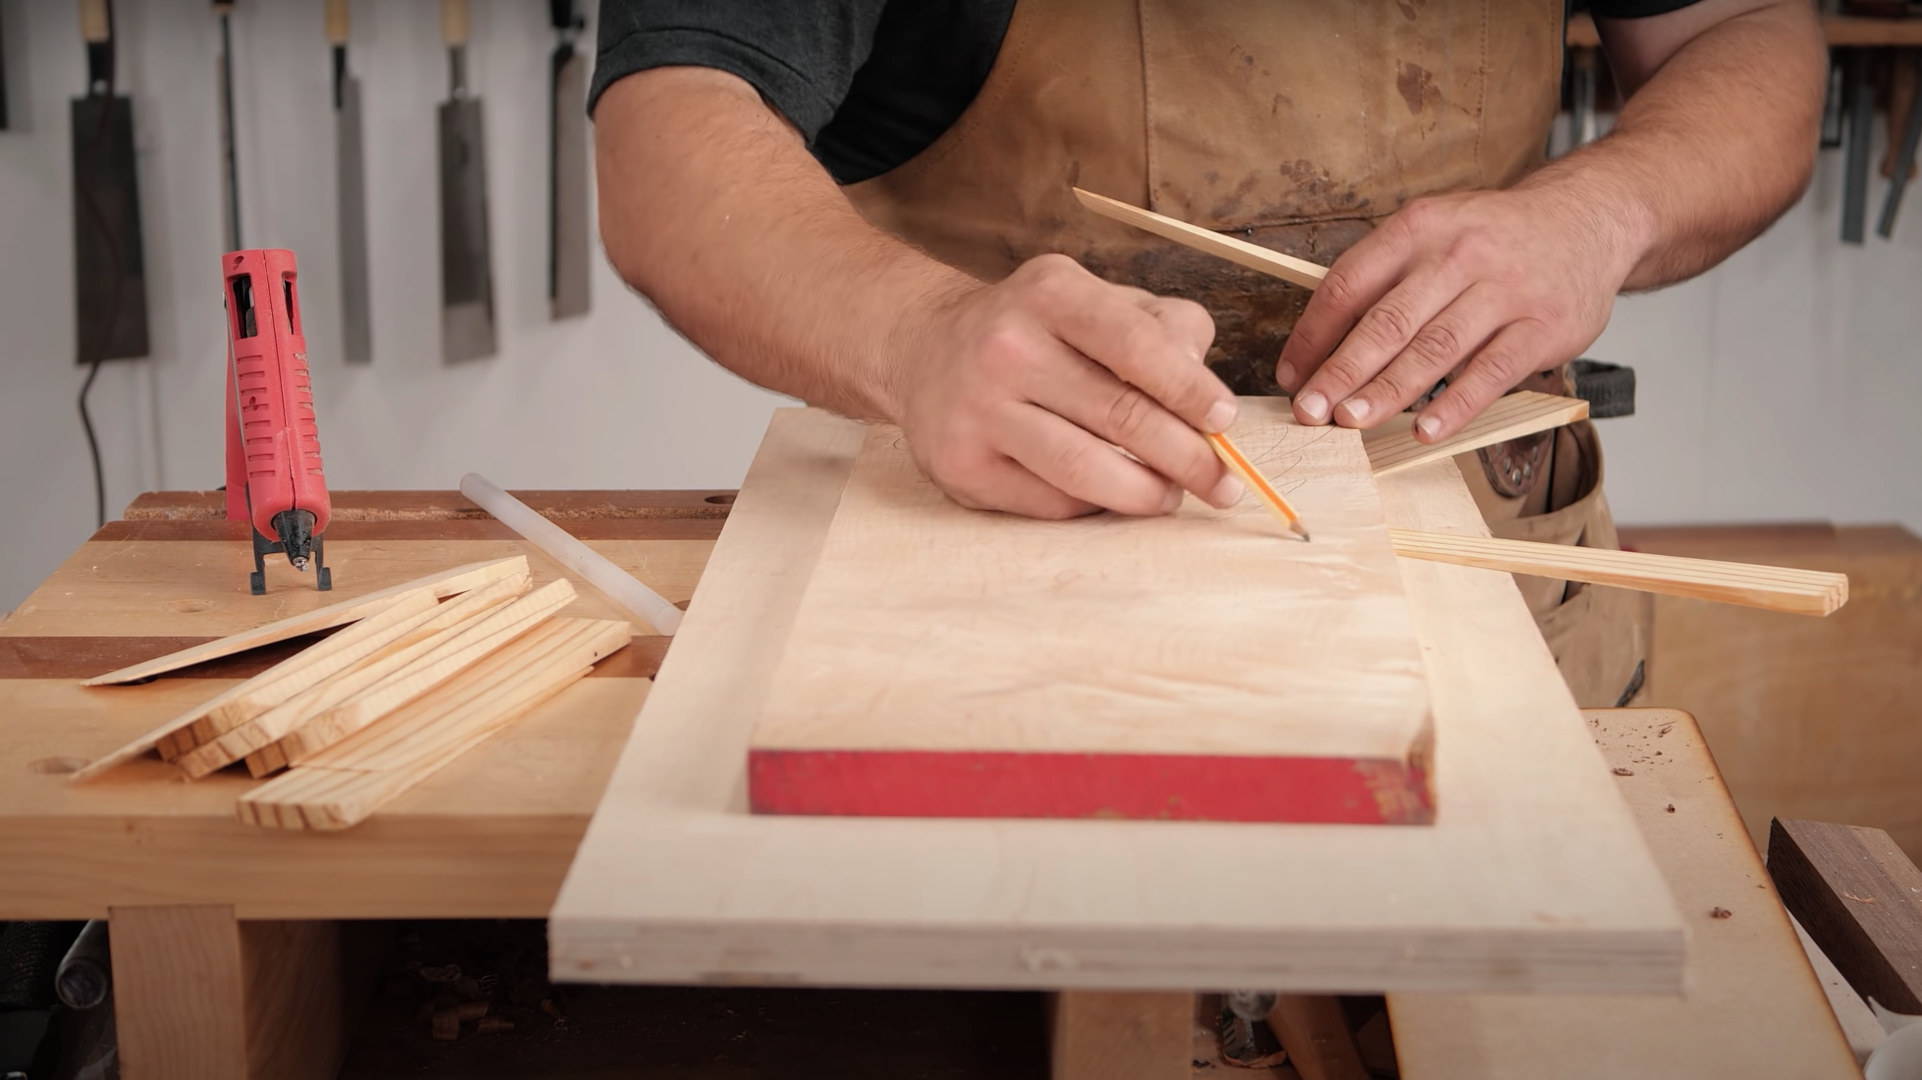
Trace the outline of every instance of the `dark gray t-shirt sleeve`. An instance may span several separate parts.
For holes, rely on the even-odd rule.
[[[702,66],[730,72],[748,82],[812,143],[846,98],[856,72],[867,61],[886,0],[602,0],[598,20],[597,62],[587,101],[590,114],[608,85],[627,75],[662,66]]]

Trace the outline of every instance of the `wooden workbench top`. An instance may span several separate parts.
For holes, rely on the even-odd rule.
[[[220,492],[144,494],[85,543],[0,625],[0,831],[0,919],[97,917],[113,906],[162,903],[231,903],[241,918],[542,916],[546,913],[668,642],[643,634],[576,685],[395,801],[362,826],[337,834],[285,833],[244,827],[234,819],[233,800],[252,781],[232,771],[189,785],[156,759],[141,760],[89,786],[69,786],[64,773],[284,656],[300,642],[204,665],[139,686],[85,688],[83,677],[462,563],[526,553],[537,584],[560,576],[560,566],[453,492],[337,492],[325,549],[336,587],[323,594],[276,556],[269,562],[267,596],[248,594],[246,525],[224,521]],[[517,492],[523,499],[677,604],[686,604],[729,509],[731,492]],[[609,601],[585,587],[565,614],[621,618]]]

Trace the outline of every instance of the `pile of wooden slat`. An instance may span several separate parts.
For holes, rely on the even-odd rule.
[[[133,681],[209,659],[340,625],[343,629],[91,763],[73,778],[83,782],[152,750],[195,780],[242,761],[255,778],[283,774],[239,797],[237,815],[248,824],[294,829],[344,829],[588,672],[595,662],[627,645],[632,630],[626,621],[557,616],[576,596],[565,578],[533,589],[527,559],[518,557],[461,567],[87,680],[90,685]]]

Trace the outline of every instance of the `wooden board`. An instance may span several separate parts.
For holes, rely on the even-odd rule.
[[[1614,768],[1630,771],[1616,778],[1683,912],[1691,933],[1686,994],[1677,997],[1610,995],[1547,996],[1391,994],[1389,1001],[1402,1080],[1623,1080],[1630,1077],[1794,1077],[1800,1080],[1860,1080],[1855,1061],[1754,849],[1748,843],[1701,734],[1687,714],[1670,710],[1607,710],[1591,713],[1595,736]]]
[[[1906,1016],[1922,1013],[1922,874],[1883,830],[1836,824],[1780,819],[1772,824],[1768,850],[1768,870],[1787,907],[1860,996]]]
[[[1192,499],[1167,517],[1104,516],[1057,523],[966,510],[921,475],[895,428],[869,430],[801,603],[749,753],[750,800],[757,813],[943,817],[1079,817],[1416,824],[1433,820],[1425,764],[1432,732],[1421,654],[1358,431],[1297,426],[1280,399],[1243,398],[1234,434],[1254,464],[1286,485],[1315,532],[1309,544],[1285,535],[1256,498],[1223,512]]]
[[[1681,919],[1510,578],[1462,568],[1405,561],[1401,574],[1431,674],[1437,788],[1447,794],[1435,824],[1424,829],[1109,821],[869,820],[748,815],[745,811],[745,747],[863,430],[815,411],[778,411],[647,708],[643,709],[549,920],[552,971],[562,981],[1150,989],[1255,986],[1301,991],[1457,990],[1674,992],[1681,985]],[[1397,527],[1472,530],[1480,517],[1452,464],[1442,463],[1381,482],[1388,522]]]
[[[1765,846],[1771,817],[1837,821],[1886,829],[1912,858],[1922,863],[1922,791],[1918,790],[1916,763],[1922,760],[1922,724],[1915,723],[1922,681],[1922,541],[1899,526],[1770,525],[1631,527],[1621,529],[1623,545],[1647,552],[1702,558],[1743,560],[1845,572],[1851,581],[1849,603],[1827,619],[1789,618],[1761,611],[1656,596],[1648,665],[1647,700],[1690,711],[1699,720],[1756,847]]]

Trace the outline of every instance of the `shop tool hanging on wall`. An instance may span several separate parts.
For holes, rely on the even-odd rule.
[[[454,362],[492,355],[496,348],[494,295],[491,268],[481,101],[468,91],[466,75],[466,46],[471,32],[468,0],[441,0],[442,33],[449,52],[450,98],[438,107],[439,174],[441,214],[441,261],[443,300],[443,353],[445,361]]]
[[[218,121],[220,141],[224,239],[223,250],[234,251],[242,248],[241,211],[238,178],[233,76],[233,51],[231,21],[234,5],[230,0],[214,0],[212,6],[218,21],[220,37],[220,54],[216,63]]]
[[[550,207],[549,295],[551,319],[559,319],[587,313],[590,305],[589,286],[591,255],[587,217],[589,188],[587,172],[585,98],[588,61],[574,43],[584,24],[572,0],[550,0],[551,22],[558,36],[551,58],[551,127],[549,173]]]
[[[336,120],[337,176],[337,229],[340,269],[339,282],[342,318],[341,356],[350,363],[371,362],[371,325],[368,272],[365,175],[359,83],[348,68],[349,0],[327,0],[325,15],[326,32],[331,47],[333,102]]]
[[[87,47],[88,85],[86,95],[72,100],[71,123],[74,187],[76,322],[77,359],[84,365],[107,359],[142,357],[148,354],[148,324],[131,101],[115,93],[115,47],[110,0],[80,0],[81,31]]]
[[[322,535],[330,520],[330,501],[323,473],[300,310],[296,260],[292,252],[283,250],[232,251],[221,258],[230,345],[227,387],[227,518],[251,522],[254,566],[249,585],[255,596],[265,592],[264,555],[283,551],[294,568],[305,572],[311,558],[319,590],[331,589],[331,571],[325,566]]]

